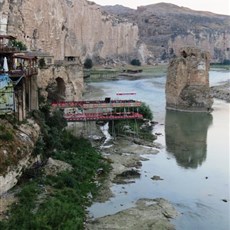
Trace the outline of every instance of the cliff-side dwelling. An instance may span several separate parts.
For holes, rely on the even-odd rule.
[[[210,95],[209,81],[209,77],[210,57],[209,53],[205,52],[193,47],[187,47],[181,49],[179,55],[174,58],[170,63],[168,69],[166,87],[166,107],[167,109],[187,111],[210,112],[213,101]]]

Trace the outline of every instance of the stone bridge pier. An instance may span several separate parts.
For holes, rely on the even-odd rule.
[[[173,110],[189,111],[204,112],[211,112],[212,110],[213,99],[212,99],[210,94],[209,79],[210,57],[209,53],[193,47],[186,47],[181,49],[179,55],[174,58],[170,63],[168,68],[166,86],[166,108]]]

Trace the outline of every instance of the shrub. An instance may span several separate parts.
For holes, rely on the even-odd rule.
[[[28,49],[27,48],[26,46],[23,42],[15,40],[14,40],[12,41],[11,42],[12,46],[20,50],[20,51],[24,51]]]
[[[7,130],[7,128],[1,125],[0,126],[0,140],[6,141],[10,141],[14,139],[12,132],[9,131],[11,130]]]
[[[84,63],[84,68],[89,69],[90,69],[94,66],[93,65],[92,59],[88,58],[87,58]]]
[[[142,104],[139,108],[139,113],[140,113],[142,114],[144,118],[151,120],[153,119],[153,115],[151,110],[150,108],[146,103],[142,102]]]
[[[141,106],[137,108],[130,108],[126,107],[120,108],[116,108],[116,112],[120,112],[132,110],[133,111],[137,111],[144,116],[143,117],[143,118],[151,120],[153,119],[153,114],[150,108],[146,103],[142,102]]]
[[[141,66],[141,63],[139,59],[133,59],[130,64],[136,66]]]
[[[116,134],[117,135],[129,135],[127,134],[133,135],[137,135],[141,138],[145,139],[146,140],[154,140],[155,138],[151,131],[151,129],[149,130],[145,130],[141,129],[142,124],[144,123],[143,120],[116,120],[114,121],[109,123],[109,130],[111,134],[112,135]],[[133,111],[140,112],[138,113],[142,114],[144,119],[152,120],[153,119],[153,115],[151,110],[150,108],[146,103],[142,102],[142,104],[140,107],[136,108],[116,108],[116,112],[120,112],[132,110]]]
[[[224,65],[230,65],[230,60],[228,59],[224,59],[223,64]]]
[[[40,59],[39,60],[39,68],[44,68],[46,65],[45,60],[46,59],[42,58]]]

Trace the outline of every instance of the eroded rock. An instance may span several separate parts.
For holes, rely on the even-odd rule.
[[[25,169],[29,168],[36,162],[40,161],[39,156],[34,156],[32,153],[34,149],[35,144],[39,137],[40,132],[40,128],[36,122],[30,119],[28,119],[26,123],[22,124],[19,126],[15,127],[10,123],[6,120],[0,119],[0,180],[0,196],[16,185],[20,177]]]
[[[154,176],[150,178],[153,180],[163,180],[160,176],[154,175]]]
[[[173,207],[169,202],[161,198],[157,199],[141,199],[136,202],[136,207],[131,208],[117,213],[114,215],[107,216],[100,218],[94,220],[87,224],[86,225],[88,230],[110,229],[117,230],[115,229],[124,230],[141,230],[139,229],[148,230],[171,229],[175,229],[173,225],[170,223],[170,219],[175,217],[179,214]]]
[[[60,172],[65,171],[70,171],[72,170],[72,166],[69,164],[65,162],[58,160],[54,160],[56,159],[49,158],[47,162],[47,163],[44,168],[45,172],[46,175],[50,175],[54,176]]]
[[[230,102],[230,80],[229,80],[225,82],[222,82],[220,85],[214,86],[211,87],[211,95],[216,98],[227,101],[228,102]]]
[[[168,70],[166,86],[166,108],[173,110],[191,111],[206,112],[210,112],[213,102],[213,100],[210,94],[209,81],[210,55],[206,52],[204,52],[199,49],[191,47],[187,47],[180,50],[180,54],[171,61]]]

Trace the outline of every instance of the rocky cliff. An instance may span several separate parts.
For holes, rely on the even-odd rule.
[[[5,31],[9,34],[14,35],[20,40],[24,41],[30,50],[40,50],[48,52],[57,60],[62,60],[66,57],[80,57],[82,62],[87,57],[92,58],[95,63],[104,64],[109,64],[124,61],[129,61],[135,57],[140,58],[142,62],[149,63],[167,61],[179,52],[180,47],[193,46],[204,49],[211,54],[211,62],[223,62],[230,59],[230,48],[229,46],[230,34],[229,16],[219,15],[213,13],[196,11],[183,7],[179,7],[173,4],[161,3],[140,7],[136,10],[131,9],[117,5],[113,6],[101,7],[92,2],[84,0],[26,0],[19,0],[15,1],[3,0],[0,3],[0,27],[1,33]]]
[[[0,34],[7,34],[15,36],[19,40],[26,44],[29,51],[44,53],[48,53],[49,57],[52,57],[54,65],[50,65],[45,69],[41,70],[38,77],[38,84],[39,88],[43,89],[43,93],[49,96],[53,99],[55,93],[57,93],[57,99],[76,100],[80,99],[83,89],[83,77],[82,64],[86,58],[91,58],[95,64],[111,64],[130,61],[131,56],[136,57],[138,37],[138,29],[137,25],[107,14],[101,11],[100,7],[94,3],[83,0],[17,0],[13,1],[9,0],[2,0],[0,3]],[[76,60],[76,62],[65,62],[69,59]],[[48,94],[44,89],[49,89]]]
[[[131,53],[135,51],[138,38],[138,27],[132,23],[125,21],[101,12],[100,7],[94,3],[83,0],[21,0],[15,1],[5,0],[0,2],[0,6],[1,12],[0,16],[2,24],[7,22],[7,30],[8,34],[14,35],[20,40],[24,41],[29,49],[34,50],[42,50],[48,52],[55,57],[56,60],[62,60],[67,56],[80,57],[83,61],[87,56],[96,60],[101,63],[105,63],[107,60],[116,59],[116,57],[125,58]]]
[[[124,18],[138,24],[140,43],[144,43],[146,46],[144,58],[144,61],[148,63],[155,62],[167,61],[173,56],[178,54],[181,47],[192,46],[206,50],[211,54],[211,62],[222,62],[230,60],[230,47],[229,43],[230,39],[230,16],[220,15],[208,12],[195,11],[184,7],[180,7],[172,4],[164,3],[150,5],[139,7],[136,11],[125,8],[121,6],[107,7],[102,7],[105,11],[111,14],[119,15],[119,17]]]
[[[36,142],[39,136],[40,132],[40,127],[32,120],[28,120],[27,123],[21,125],[17,127],[13,125],[5,120],[0,119],[0,195],[7,191],[15,185],[23,172],[26,168],[32,165],[37,159],[32,156],[33,149]]]

